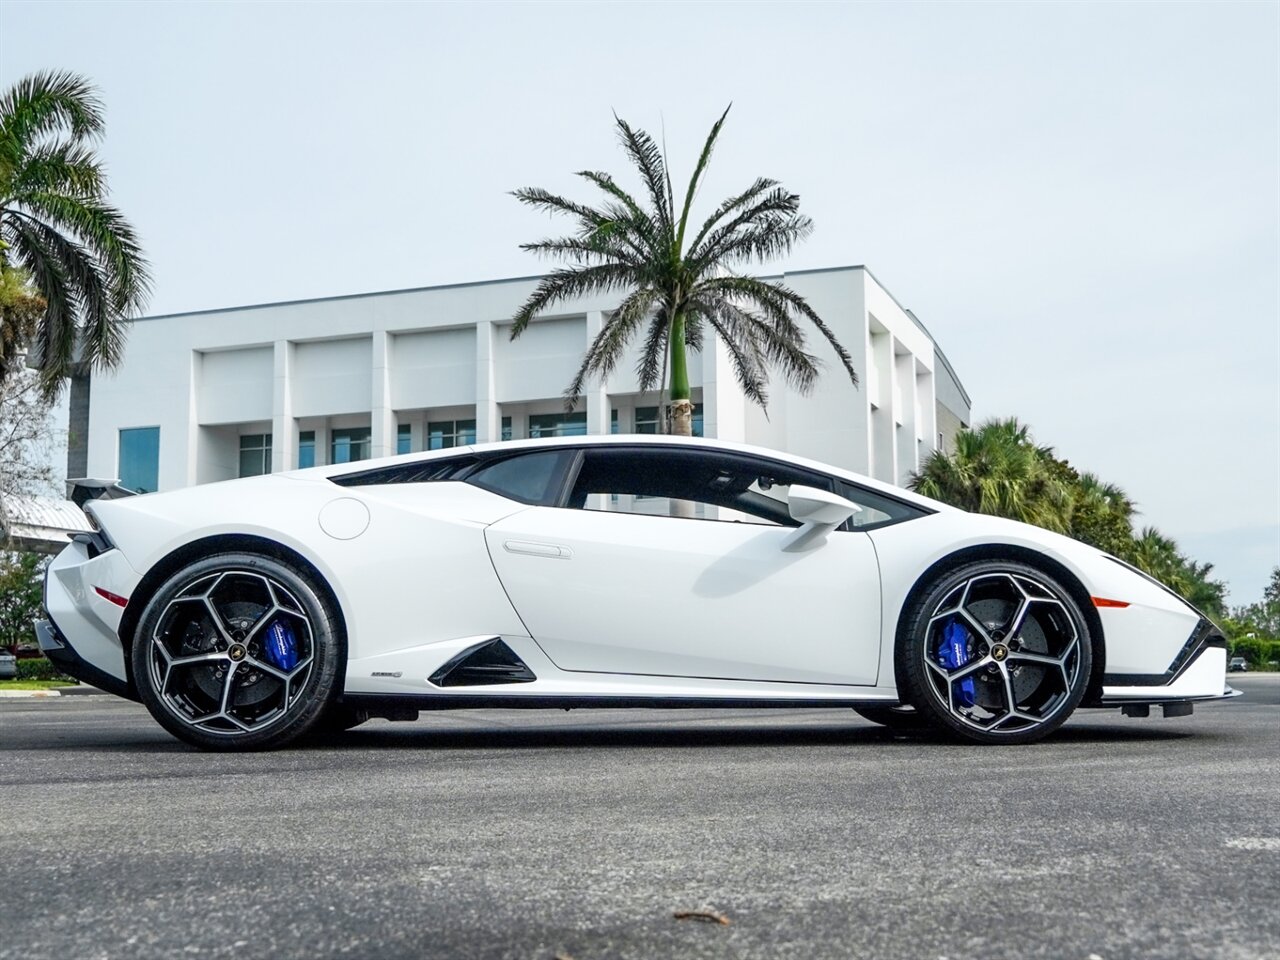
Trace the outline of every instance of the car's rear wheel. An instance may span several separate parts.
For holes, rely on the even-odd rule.
[[[173,735],[210,751],[277,748],[303,734],[321,719],[336,693],[343,649],[338,618],[329,601],[308,574],[276,559],[248,553],[222,553],[192,563],[171,576],[150,599],[140,619],[131,650],[134,677],[141,699],[156,719]]]
[[[898,675],[906,687],[905,694],[917,711],[966,741],[989,744],[1034,742],[1057,729],[1075,709],[1085,693],[1092,662],[1091,638],[1084,616],[1070,593],[1057,579],[1029,565],[1012,561],[979,561],[945,572],[925,588],[908,610],[897,652]]]

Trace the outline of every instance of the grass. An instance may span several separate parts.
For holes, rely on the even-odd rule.
[[[21,691],[54,689],[78,685],[74,681],[64,680],[37,680],[23,679],[21,680],[0,680],[0,691],[7,690],[17,690]]]

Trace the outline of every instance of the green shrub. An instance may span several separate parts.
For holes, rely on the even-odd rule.
[[[44,657],[23,659],[17,660],[17,680],[71,680],[72,678],[63,675],[53,663]]]

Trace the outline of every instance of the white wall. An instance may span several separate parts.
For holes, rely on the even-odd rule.
[[[430,419],[476,418],[479,440],[497,439],[502,417],[557,411],[591,338],[617,300],[594,296],[562,305],[557,316],[537,319],[516,342],[509,339],[509,319],[536,286],[536,278],[422,289],[157,317],[133,323],[124,362],[116,374],[93,374],[88,455],[91,475],[117,476],[118,431],[126,427],[160,426],[160,490],[236,475],[240,433],[272,431],[274,470],[295,465],[298,429],[316,429],[318,463],[324,462],[330,428],[370,425],[374,456],[395,451],[397,421],[415,424],[414,449],[422,449],[422,423]],[[709,333],[705,351],[690,356],[690,381],[704,407],[705,434],[785,450],[901,482],[936,441],[934,346],[930,339],[865,269],[852,267],[790,274],[780,278],[809,301],[850,352],[863,384],[855,389],[825,338],[802,322],[811,351],[822,363],[822,377],[807,396],[774,379],[767,414],[744,399],[725,348]],[[638,343],[633,343],[607,384],[591,383],[582,402],[592,432],[609,432],[610,409],[620,409],[626,430],[634,406],[653,404],[655,395],[637,396]]]

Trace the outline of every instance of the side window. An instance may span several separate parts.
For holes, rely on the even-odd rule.
[[[902,502],[889,497],[854,485],[840,479],[837,491],[839,495],[863,508],[848,521],[854,530],[859,530],[875,528],[926,515],[929,511]]]
[[[483,462],[465,477],[466,482],[517,501],[529,504],[554,505],[559,498],[567,472],[574,459],[575,450],[551,450],[512,456],[490,462]]]
[[[654,447],[634,448],[588,448],[568,504],[572,508],[644,515],[793,526],[786,496],[792,483],[832,490],[831,479],[777,462],[741,455]]]

